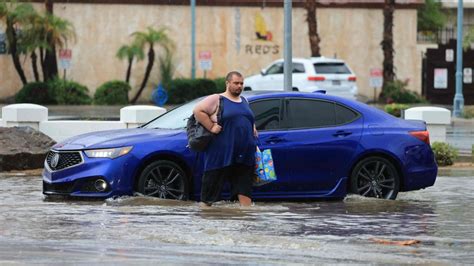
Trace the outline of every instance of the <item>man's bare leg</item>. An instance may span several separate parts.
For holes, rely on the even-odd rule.
[[[252,202],[251,198],[247,197],[248,196],[240,195],[239,193],[238,198],[240,205],[246,207],[251,206]]]

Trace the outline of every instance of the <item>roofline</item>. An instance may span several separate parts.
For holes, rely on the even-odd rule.
[[[119,4],[142,5],[181,5],[190,6],[190,0],[55,0],[54,3],[92,4]],[[284,0],[215,0],[196,0],[196,6],[223,6],[258,7],[283,7],[284,3]],[[318,8],[358,8],[381,9],[384,7],[384,0],[319,0],[316,4]],[[396,9],[415,9],[424,5],[424,0],[398,0],[396,4]],[[292,6],[296,8],[304,8],[305,0],[294,0]],[[30,2],[36,2],[43,3],[45,0],[33,0]]]

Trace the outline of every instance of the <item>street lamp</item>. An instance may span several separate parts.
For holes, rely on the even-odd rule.
[[[454,97],[453,106],[453,117],[461,117],[463,113],[464,105],[464,100],[462,91],[462,87],[463,77],[462,78],[463,64],[462,60],[463,58],[463,52],[462,48],[463,38],[463,0],[458,0],[457,21],[457,38],[456,61],[456,72],[455,76],[456,80],[456,92]]]
[[[195,59],[195,45],[196,47],[195,40],[195,12],[196,0],[191,0],[191,24],[192,22],[191,29],[191,78],[194,79],[195,79],[196,74]]]
[[[292,91],[292,0],[285,0],[284,3],[284,91]]]

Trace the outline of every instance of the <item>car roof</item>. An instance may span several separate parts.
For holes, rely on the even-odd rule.
[[[304,58],[296,57],[292,58],[293,62],[308,62],[308,61],[313,64],[316,63],[345,63],[345,61],[341,59],[324,57],[325,56],[320,56],[322,57],[316,57]],[[279,59],[274,62],[282,62],[285,60],[283,59]]]

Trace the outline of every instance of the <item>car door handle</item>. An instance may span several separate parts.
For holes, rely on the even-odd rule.
[[[333,136],[338,137],[345,137],[352,134],[353,133],[349,131],[339,130],[340,131],[335,131],[337,132],[333,134]]]
[[[273,144],[277,143],[282,142],[285,140],[278,137],[270,137],[269,139],[265,140],[266,143]]]

